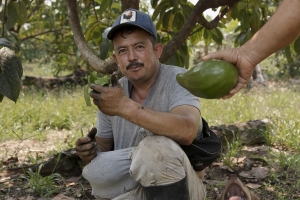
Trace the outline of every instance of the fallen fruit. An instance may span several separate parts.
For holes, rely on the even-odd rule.
[[[183,73],[177,74],[176,79],[179,84],[197,97],[209,99],[217,99],[227,95],[237,82],[238,77],[238,73],[236,68],[231,64],[227,62],[220,60],[212,59],[214,60],[208,60],[200,63],[189,70]]]

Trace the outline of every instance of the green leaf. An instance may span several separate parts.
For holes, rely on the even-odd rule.
[[[157,4],[159,0],[151,0],[151,2],[152,8],[156,8],[157,6]]]
[[[251,15],[245,10],[246,11],[241,11],[243,12],[241,20],[241,29],[243,30],[247,30],[249,28],[250,24],[250,19]]]
[[[292,59],[291,54],[290,45],[288,45],[288,46],[284,48],[284,53],[289,64],[290,62],[291,64]]]
[[[110,76],[106,75],[105,76],[97,78],[94,82],[96,84],[103,86],[109,84],[110,78]]]
[[[23,25],[27,20],[27,12],[26,5],[21,1],[19,1],[14,4],[15,10],[17,14],[17,21],[16,21],[19,25]]]
[[[167,1],[162,1],[154,11],[153,15],[152,16],[152,20],[154,21],[158,16],[160,14],[162,15],[169,7],[169,5]]]
[[[231,16],[233,20],[234,18],[234,20],[238,18],[239,13],[238,10],[238,6],[237,5],[233,7],[231,11]]]
[[[295,51],[299,56],[300,52],[300,37],[299,37],[295,40],[294,45],[294,49]]]
[[[221,23],[218,23],[218,26],[216,27],[221,28],[225,28],[226,29],[227,28],[225,24]]]
[[[16,12],[14,4],[16,4],[12,1],[11,0],[7,7],[7,17],[8,15],[7,19],[6,24],[7,29],[9,29],[13,27],[17,21],[17,16],[18,16]]]
[[[111,5],[112,1],[110,0],[102,0],[99,11],[99,15],[102,16],[105,11],[107,11],[107,8]]]
[[[243,10],[247,7],[247,3],[244,1],[240,1],[237,5],[237,7],[239,11],[242,10]]]
[[[244,31],[243,31],[236,37],[235,42],[235,47],[239,46],[243,44],[243,40],[244,42],[247,36],[248,32]]]
[[[86,103],[87,106],[91,106],[91,103],[89,93],[89,86],[91,85],[87,84],[89,85],[84,86],[84,99]]]
[[[171,7],[177,8],[179,3],[178,0],[171,0],[173,1],[169,1],[171,5]]]
[[[170,65],[174,65],[181,66],[179,65],[178,64],[178,56],[177,52],[175,53],[169,58],[163,63],[165,64]]]
[[[1,70],[0,77],[0,94],[1,94],[5,96],[11,100],[15,102],[17,101],[21,88],[21,78],[23,74],[23,70],[21,62],[19,60],[12,50],[6,47],[3,47],[0,51],[0,66]]]
[[[119,3],[115,3],[113,2],[111,6],[112,11],[113,10],[117,10],[119,14],[120,11],[121,13],[121,4]]]
[[[223,35],[219,29],[216,28],[211,30],[210,29],[211,37],[217,44],[222,45]]]
[[[173,20],[173,25],[172,25],[175,30],[180,30],[183,25],[185,21],[185,19],[182,12],[181,11],[177,11],[174,15]]]
[[[97,78],[97,73],[98,72],[94,71],[88,76],[88,83],[90,84],[94,83]]]
[[[171,10],[169,10],[169,11],[165,13],[162,20],[163,20],[163,25],[164,29],[169,30],[171,30],[172,26],[171,28],[172,22],[171,18],[172,14]]]
[[[206,29],[204,29],[203,37],[204,39],[205,45],[208,46],[210,44],[211,40],[211,36],[210,32]]]
[[[236,29],[234,30],[234,34],[235,33],[239,31],[241,31],[241,26],[240,26],[236,27]]]
[[[200,43],[200,41],[202,37],[203,29],[205,28],[201,28],[198,32],[194,33],[190,38],[191,44],[194,45],[196,45],[199,41]],[[196,28],[199,28],[199,25],[197,25]]]
[[[110,48],[111,42],[109,40],[105,40],[101,43],[100,48],[100,59],[104,60],[106,59]]]
[[[253,10],[252,15],[250,21],[251,30],[253,34],[257,32],[261,27],[260,23],[260,19],[261,15],[259,14],[261,14],[259,10],[258,5],[256,4]]]
[[[0,46],[11,47],[11,42],[4,38],[0,38]]]

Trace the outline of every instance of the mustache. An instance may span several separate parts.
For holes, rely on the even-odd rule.
[[[134,66],[143,67],[144,67],[144,63],[138,62],[134,62],[130,63],[127,67],[126,65],[126,70],[128,70]]]

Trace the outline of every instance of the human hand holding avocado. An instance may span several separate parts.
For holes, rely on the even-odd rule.
[[[285,1],[282,1],[279,6],[275,12],[264,26],[254,34],[252,38],[244,44],[237,48],[229,49],[213,53],[206,55],[201,59],[205,61],[211,59],[218,59],[226,61],[236,66],[239,74],[238,82],[235,87],[231,90],[229,94],[222,98],[225,99],[232,97],[236,93],[243,88],[250,78],[255,67],[258,64],[263,60],[275,52],[279,50],[292,43],[300,34],[300,15],[296,13],[298,13],[300,2],[299,0],[289,0]]]
[[[179,84],[197,97],[209,99],[218,99],[223,97],[228,94],[237,83],[238,79],[238,74],[237,70],[234,66],[227,62],[220,60],[212,59],[214,60],[208,60],[200,63],[195,66],[186,72],[184,73],[177,74],[176,79]]]
[[[231,98],[234,94],[240,91],[247,83],[250,79],[252,75],[252,73],[256,65],[252,62],[248,60],[247,59],[247,55],[242,56],[244,52],[240,52],[243,51],[239,48],[235,48],[233,49],[229,49],[217,52],[211,53],[203,57],[202,58],[203,61],[207,61],[211,59],[218,59],[223,60],[235,66],[238,71],[238,77],[237,82],[234,87],[230,90],[228,94],[225,95],[221,98],[226,99]]]

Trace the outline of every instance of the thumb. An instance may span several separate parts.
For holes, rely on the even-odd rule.
[[[94,126],[90,131],[87,136],[91,138],[93,140],[94,139],[97,132],[97,130]]]
[[[113,73],[110,78],[110,85],[114,87],[115,86],[120,86],[120,84],[118,80],[119,80],[118,76],[118,72],[117,71],[113,72]]]
[[[201,58],[202,61],[213,59],[220,59],[221,57],[218,52],[212,52],[214,53],[210,53],[202,57]]]

